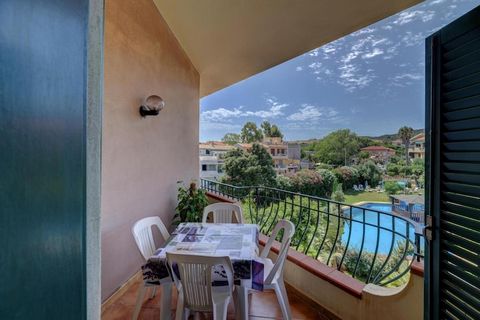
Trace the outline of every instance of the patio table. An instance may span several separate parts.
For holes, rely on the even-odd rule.
[[[253,224],[221,224],[199,223],[182,223],[175,230],[162,248],[158,249],[142,268],[144,281],[148,284],[162,285],[161,319],[169,319],[170,313],[171,285],[173,281],[168,270],[166,259],[166,252],[198,254],[208,256],[229,256],[233,264],[236,294],[239,299],[236,310],[240,319],[248,319],[248,289],[263,291],[264,265],[258,257],[258,226]],[[213,276],[213,285],[223,285],[226,281],[220,269]]]

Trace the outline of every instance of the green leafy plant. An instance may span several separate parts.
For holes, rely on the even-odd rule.
[[[200,222],[202,218],[203,213],[203,209],[208,205],[208,201],[205,190],[197,189],[195,182],[191,182],[188,188],[180,185],[178,189],[178,204],[176,208],[176,213],[174,216],[174,223],[187,222]]]
[[[404,189],[399,185],[397,181],[386,181],[384,187],[387,194],[392,195],[396,194]]]

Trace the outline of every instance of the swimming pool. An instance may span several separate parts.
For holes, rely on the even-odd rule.
[[[378,254],[388,254],[393,247],[407,236],[407,222],[400,218],[389,215],[392,211],[392,206],[388,203],[365,203],[360,206],[366,210],[353,207],[351,212],[353,221],[345,220],[346,221],[341,239],[342,245],[346,246],[348,241],[348,249],[355,249],[360,250],[363,238],[363,252],[374,252],[378,242]],[[414,244],[415,238],[414,227],[409,224],[408,236]],[[343,211],[346,217],[350,218],[350,208]],[[393,230],[393,226],[398,235],[394,235],[390,230]],[[385,213],[380,215],[375,211],[370,210],[377,210]],[[363,220],[366,223],[364,231]],[[365,219],[363,213],[365,211]],[[386,230],[379,228],[385,228]]]

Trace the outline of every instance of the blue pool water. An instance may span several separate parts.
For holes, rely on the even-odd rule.
[[[348,248],[360,250],[362,243],[362,239],[364,239],[363,252],[374,252],[378,241],[378,254],[388,254],[393,244],[394,247],[400,241],[404,240],[403,236],[407,237],[407,223],[402,219],[385,214],[378,214],[377,212],[368,210],[371,209],[388,213],[392,213],[392,206],[387,203],[368,203],[361,206],[365,209],[365,219],[362,208],[352,208],[352,221],[346,220],[344,227],[344,231],[341,238],[342,244],[346,246],[350,233],[350,238]],[[408,236],[414,244],[415,236],[413,226],[409,226]],[[350,210],[345,210],[344,215],[349,218],[350,216]],[[391,231],[394,227],[398,235],[393,236]],[[364,232],[363,225],[363,220],[367,223]],[[380,229],[385,228],[386,230]]]

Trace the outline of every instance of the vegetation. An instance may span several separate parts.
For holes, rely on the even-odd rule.
[[[221,138],[222,142],[223,142],[230,145],[234,145],[241,142],[241,138],[239,134],[233,133],[227,133],[227,135],[226,133],[222,139]]]
[[[258,142],[262,141],[263,137],[263,134],[261,130],[257,126],[254,122],[247,122],[242,129],[240,134],[242,143],[249,143]]]
[[[234,149],[226,154],[224,167],[225,175],[222,179],[222,182],[238,186],[276,186],[275,182],[276,174],[273,167],[273,161],[269,153],[262,147],[258,144],[253,144],[251,154],[240,149]]]
[[[387,194],[383,193],[375,192],[359,191],[347,190],[349,191],[345,191],[345,203],[352,204],[364,201],[367,202],[389,202],[390,200]]]
[[[277,125],[273,124],[273,125],[268,122],[269,121],[264,121],[263,123],[262,121],[261,127],[263,131],[263,135],[266,137],[278,137],[283,138],[283,135],[279,129]]]
[[[344,190],[352,189],[354,184],[355,185],[360,182],[359,181],[360,177],[358,170],[354,167],[342,166],[342,167],[335,168],[334,173],[337,179],[338,183],[341,183]]]
[[[333,187],[336,182],[335,177],[329,170],[321,170],[317,171],[311,170],[302,170],[297,172],[287,174],[280,181],[282,184],[281,188],[289,188],[284,190],[302,193],[303,194],[316,196],[325,198],[329,198],[333,191]]]
[[[410,144],[410,140],[414,135],[414,130],[410,127],[405,126],[400,128],[398,134],[404,145],[405,149],[405,160],[407,165],[409,164],[410,160],[408,152],[408,149]]]
[[[398,181],[386,181],[385,184],[384,188],[386,193],[390,195],[394,195],[403,190],[403,188],[396,182]]]
[[[356,169],[358,173],[360,182],[364,183],[364,182],[368,183],[368,185],[372,187],[376,187],[379,183],[383,179],[381,170],[379,168],[373,161],[369,160],[369,161],[364,162],[357,166],[356,165]]]
[[[178,204],[176,208],[176,213],[174,216],[174,223],[187,222],[201,222],[203,213],[203,209],[208,205],[208,201],[205,190],[201,189],[197,189],[196,185],[193,181],[188,188],[181,185],[178,188]]]
[[[350,164],[352,159],[360,152],[360,148],[364,146],[365,141],[357,136],[356,134],[347,129],[342,129],[331,133],[322,139],[305,147],[305,151],[308,151],[312,152],[312,156],[315,161],[333,165],[345,165]]]

